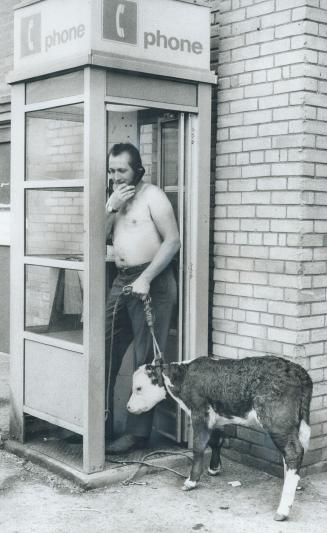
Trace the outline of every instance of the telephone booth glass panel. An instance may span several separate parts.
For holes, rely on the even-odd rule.
[[[83,272],[81,271],[64,268],[60,268],[31,265],[26,265],[25,272],[25,330],[29,332],[37,333],[75,343],[83,344]]]
[[[81,260],[83,257],[84,246],[83,242],[84,234],[83,211],[84,196],[81,188],[48,188],[46,189],[34,189],[26,191],[26,233],[25,237],[26,247],[25,255],[46,256],[59,259],[72,260]]]
[[[69,179],[83,179],[83,144],[84,140],[83,129],[84,116],[83,103],[29,112],[26,115],[26,180]]]

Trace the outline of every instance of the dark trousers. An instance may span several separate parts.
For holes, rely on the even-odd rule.
[[[112,421],[114,389],[116,379],[126,351],[132,340],[134,341],[134,370],[153,359],[152,336],[145,320],[144,305],[142,301],[134,295],[122,295],[123,287],[134,282],[148,264],[133,267],[118,269],[118,274],[109,293],[106,306],[106,391],[109,379],[109,410]],[[177,299],[177,287],[175,277],[170,265],[151,282],[150,292],[155,334],[161,353],[165,351],[171,319]],[[153,410],[139,415],[128,414],[126,432],[141,437],[149,437],[152,428]],[[114,314],[114,327],[112,327]]]

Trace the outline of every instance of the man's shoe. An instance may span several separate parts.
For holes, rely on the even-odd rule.
[[[148,440],[146,437],[141,437],[130,434],[126,434],[116,440],[112,443],[106,446],[106,454],[123,454],[131,452],[135,450],[144,448]]]

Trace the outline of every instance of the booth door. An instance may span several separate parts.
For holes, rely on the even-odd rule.
[[[184,169],[185,131],[184,114],[172,111],[118,104],[107,104],[108,151],[114,143],[123,142],[130,142],[139,148],[145,170],[144,181],[157,185],[165,191],[173,207],[179,229],[182,246],[180,252],[173,258],[173,267],[178,287],[178,300],[173,315],[168,342],[164,356],[164,362],[183,361],[183,332],[184,266]],[[133,370],[132,365],[132,357],[126,356],[124,360],[115,388],[114,422],[116,433],[123,433],[126,416],[125,406],[129,397]],[[180,408],[168,400],[157,406],[155,418],[155,429],[160,433],[180,443],[182,433]],[[108,246],[107,259],[109,263],[114,262],[112,248]],[[109,272],[115,269],[109,266]]]
[[[25,255],[24,292],[25,308],[24,333],[25,345],[24,368],[24,412],[80,434],[84,433],[83,398],[80,392],[85,388],[83,332],[84,228],[84,104],[75,104],[26,112],[25,200]]]

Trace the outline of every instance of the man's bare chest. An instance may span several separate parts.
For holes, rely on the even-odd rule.
[[[130,231],[137,231],[141,229],[145,226],[154,225],[149,208],[144,202],[140,201],[135,201],[127,206],[119,212],[117,216],[116,215],[115,231],[120,231],[124,229],[128,229]]]

